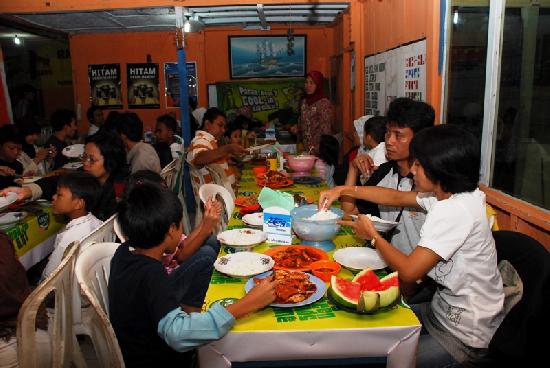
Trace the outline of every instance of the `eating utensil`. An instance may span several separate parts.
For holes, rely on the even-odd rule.
[[[246,148],[249,152],[254,152],[252,151],[260,150],[262,149],[270,146],[270,144],[262,144],[264,145],[260,145]]]

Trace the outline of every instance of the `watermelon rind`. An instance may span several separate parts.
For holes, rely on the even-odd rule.
[[[379,304],[380,302],[380,307],[385,307],[390,305],[396,301],[399,297],[399,288],[396,286],[392,286],[387,289],[382,291],[378,291],[377,293],[378,293],[380,297]]]
[[[394,272],[389,274],[380,279],[380,282],[383,283],[389,280],[394,278],[398,278],[398,272],[396,271]]]
[[[338,286],[338,282],[346,282],[348,283],[353,281],[338,278],[338,277],[333,275],[331,278],[331,284],[328,290],[328,292],[335,302],[346,307],[353,308],[357,308],[358,301],[350,298],[343,294]]]
[[[379,304],[380,296],[378,292],[370,291],[362,291],[360,299],[359,297],[359,302],[357,306],[357,311],[361,313],[366,313],[375,311],[379,308]]]

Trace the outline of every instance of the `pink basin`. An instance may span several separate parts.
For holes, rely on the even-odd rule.
[[[311,171],[317,158],[312,155],[305,155],[295,156],[289,155],[287,158],[289,167],[297,174],[308,175]]]

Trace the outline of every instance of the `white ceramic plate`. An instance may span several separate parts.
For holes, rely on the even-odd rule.
[[[242,220],[245,224],[258,227],[263,226],[263,212],[259,212],[257,213],[247,214],[242,217]]]
[[[269,305],[275,307],[281,307],[286,308],[297,307],[314,303],[323,297],[325,293],[326,289],[325,282],[317,277],[307,273],[310,281],[316,285],[316,291],[310,297],[305,300],[301,302],[295,303],[281,304],[275,303]],[[247,293],[255,286],[254,278],[250,278],[245,285],[245,290]],[[272,274],[272,271],[258,275],[257,278],[264,278]]]
[[[233,254],[227,255],[218,258],[214,264],[215,269],[220,272],[235,277],[248,277],[268,271],[274,266],[274,260],[269,256],[263,254],[251,252],[241,252]]]
[[[26,184],[33,183],[38,180],[42,178],[41,176],[34,176],[30,177],[25,177],[18,179],[16,179],[16,182],[21,185],[22,184]]]
[[[3,209],[8,207],[11,204],[17,201],[17,194],[12,192],[10,192],[5,196],[0,196],[0,210],[4,210]]]
[[[4,225],[11,224],[15,223],[21,220],[27,216],[27,212],[9,212],[4,214],[0,215],[0,225]]]
[[[385,268],[386,264],[375,249],[364,247],[349,247],[341,249],[334,252],[333,256],[334,260],[343,266],[353,271],[357,271],[369,268],[375,270]]]
[[[266,240],[266,236],[264,232],[260,230],[247,228],[240,229],[227,230],[217,235],[217,239],[222,243],[229,246],[234,247],[247,247],[261,243]]]
[[[78,169],[82,167],[83,165],[83,163],[81,162],[71,162],[62,166],[63,168],[68,169]]]
[[[399,224],[397,222],[384,220],[376,216],[375,216],[368,214],[366,216],[370,219],[374,226],[377,231],[384,233],[390,230]],[[355,220],[357,220],[358,216],[356,215],[349,215]]]
[[[72,158],[77,158],[82,156],[84,152],[84,144],[75,144],[66,147],[62,150],[62,154],[67,157]]]

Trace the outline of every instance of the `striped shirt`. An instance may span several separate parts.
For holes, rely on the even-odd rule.
[[[188,148],[187,160],[194,165],[194,160],[199,153],[208,150],[214,150],[219,148],[217,140],[209,133],[198,129]],[[207,165],[217,165],[222,169],[226,176],[229,184],[232,185],[235,183],[235,177],[228,165],[227,158],[223,157]],[[210,183],[214,181],[208,171],[205,167],[198,167],[200,173],[203,177],[205,183]],[[193,176],[193,180],[200,184],[200,179]]]

